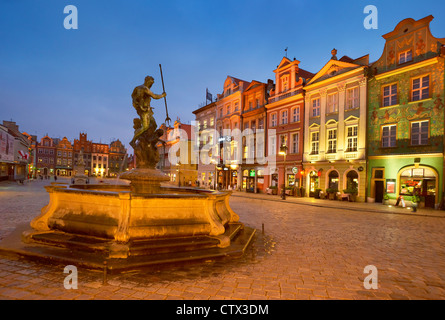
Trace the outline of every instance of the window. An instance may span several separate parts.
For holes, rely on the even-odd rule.
[[[318,154],[319,152],[319,132],[312,132],[311,135],[311,154]]]
[[[272,155],[276,155],[276,136],[271,136],[269,139],[269,153],[267,154]]]
[[[327,113],[331,113],[338,112],[338,93],[334,93],[327,96]]]
[[[299,122],[300,120],[300,107],[298,106],[299,107],[295,107],[291,110],[292,122]]]
[[[61,157],[62,155],[62,151],[58,151],[57,154],[58,157]]]
[[[282,146],[286,146],[287,148],[287,135],[281,135],[280,138],[280,147]]]
[[[260,107],[260,101],[257,97],[256,102],[256,106],[257,108]]]
[[[264,119],[262,118],[261,117],[258,121],[258,128],[260,129],[264,129]]]
[[[401,64],[407,62],[412,61],[412,50],[408,50],[408,51],[403,52],[399,54],[399,64]]]
[[[207,127],[207,120],[204,120],[203,123],[203,128],[206,129]]]
[[[382,129],[382,148],[396,147],[396,130],[397,126],[395,125],[391,125],[387,126],[383,126]]]
[[[271,115],[271,127],[276,127],[277,125],[277,115],[278,114],[274,113],[272,114]]]
[[[235,104],[234,111],[236,111],[234,112],[239,111],[239,106],[237,101]]]
[[[214,125],[214,118],[212,118],[214,117],[210,118],[210,126],[213,127]]]
[[[358,87],[354,87],[347,90],[347,100],[346,105],[347,109],[351,109],[358,108],[359,106],[359,89]]]
[[[415,146],[416,145],[424,145],[428,144],[429,140],[429,122],[427,121],[422,121],[420,122],[415,122],[411,123],[411,145]]]
[[[312,117],[315,117],[320,116],[320,98],[317,98],[312,100]]]
[[[281,124],[283,125],[288,123],[288,110],[283,110],[281,113]]]
[[[397,95],[397,84],[394,84],[390,85],[383,87],[383,106],[385,107],[398,104],[397,103],[398,98]]]
[[[353,152],[357,151],[358,135],[358,126],[350,126],[348,127],[347,128],[347,152]]]
[[[411,99],[412,101],[416,101],[425,99],[429,98],[429,76],[426,76],[414,79],[413,78],[412,85],[412,94]]]
[[[292,133],[292,138],[291,153],[295,154],[299,153],[299,133],[294,133],[293,135]]]
[[[337,129],[329,129],[328,132],[328,144],[327,153],[336,153],[337,139]]]
[[[288,90],[288,76],[286,76],[288,75],[284,76],[281,78],[282,84],[282,92],[284,92]]]
[[[226,108],[226,114],[229,115],[230,113],[230,105],[227,105]]]

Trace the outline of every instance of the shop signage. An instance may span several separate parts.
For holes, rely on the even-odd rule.
[[[292,170],[293,173],[296,174],[298,173],[298,168],[297,167],[293,167]]]
[[[253,168],[251,171],[250,169],[249,176],[251,177],[255,177],[255,171]]]

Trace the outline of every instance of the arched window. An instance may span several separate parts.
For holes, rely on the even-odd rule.
[[[356,171],[355,170],[351,170],[347,173],[346,178],[346,189],[358,189],[358,175]]]
[[[328,179],[328,188],[331,189],[336,189],[338,190],[339,175],[337,171],[335,170],[333,170],[329,172]]]

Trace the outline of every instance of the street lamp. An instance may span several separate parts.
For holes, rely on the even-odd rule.
[[[282,188],[281,197],[284,200],[286,200],[285,188],[286,174],[286,157],[288,148],[286,144],[282,144],[280,147],[279,155],[282,155],[284,158],[284,180]]]

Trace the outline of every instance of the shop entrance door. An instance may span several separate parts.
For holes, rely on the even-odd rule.
[[[255,191],[255,178],[253,177],[247,177],[246,193],[247,192],[254,193]]]
[[[377,203],[381,203],[383,202],[384,190],[384,182],[382,181],[375,181],[375,202]]]

